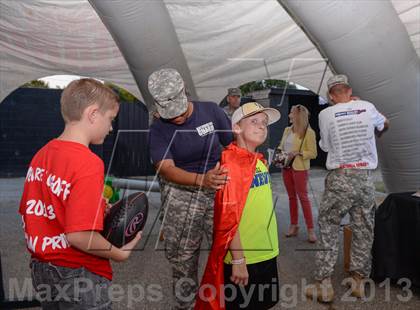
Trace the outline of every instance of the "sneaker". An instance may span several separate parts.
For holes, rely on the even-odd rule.
[[[326,303],[330,303],[333,301],[334,297],[334,292],[330,277],[325,279],[321,281],[317,281],[316,283],[309,285],[305,288],[305,295],[309,298],[313,300],[318,300],[319,302]]]

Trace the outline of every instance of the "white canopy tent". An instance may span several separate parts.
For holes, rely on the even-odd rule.
[[[224,97],[227,88],[237,86],[249,81],[271,78],[288,80],[304,86],[324,96],[326,81],[333,71],[347,74],[356,94],[372,102],[391,119],[392,130],[379,141],[381,166],[387,188],[391,191],[405,191],[420,188],[420,138],[419,75],[420,36],[420,4],[419,0],[407,1],[304,1],[294,0],[194,1],[168,0],[164,1],[98,0],[39,0],[35,1],[13,0],[0,0],[0,101],[13,90],[29,80],[56,74],[71,74],[94,77],[113,82],[145,100],[146,104],[151,104],[145,81],[152,71],[164,67],[175,67],[182,73],[193,97],[218,101]]]

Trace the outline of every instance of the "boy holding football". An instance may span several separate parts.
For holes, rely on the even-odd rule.
[[[57,138],[52,140],[37,152],[30,164],[25,181],[20,207],[27,246],[31,256],[32,281],[40,299],[43,309],[110,309],[111,305],[108,293],[112,278],[110,259],[118,262],[125,261],[140,239],[140,233],[134,239],[121,248],[113,247],[101,234],[106,204],[103,198],[104,178],[104,165],[101,159],[88,149],[90,144],[102,144],[106,136],[112,129],[112,122],[119,110],[118,98],[110,89],[94,79],[80,79],[70,83],[63,92],[61,98],[61,113],[65,122],[64,132]]]

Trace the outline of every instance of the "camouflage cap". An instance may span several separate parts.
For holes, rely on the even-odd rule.
[[[229,88],[228,91],[228,95],[231,96],[241,96],[241,90],[238,88]]]
[[[349,86],[349,84],[347,76],[343,74],[338,74],[340,75],[335,75],[329,78],[327,82],[328,90],[329,92],[331,89],[331,88],[337,85],[343,84]]]
[[[186,112],[188,105],[188,101],[185,92],[184,82],[180,74],[177,70],[170,68],[161,69],[152,73],[149,77],[148,82],[148,88],[150,93],[154,99],[157,110],[160,116],[165,119],[169,119],[177,117]]]

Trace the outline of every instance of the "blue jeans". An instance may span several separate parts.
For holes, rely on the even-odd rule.
[[[84,268],[72,268],[57,266],[50,263],[41,262],[32,258],[30,265],[33,285],[37,294],[37,298],[41,303],[42,309],[47,310],[88,309],[92,310],[101,309],[111,309],[111,301],[108,293],[111,281],[101,276],[95,274]]]

